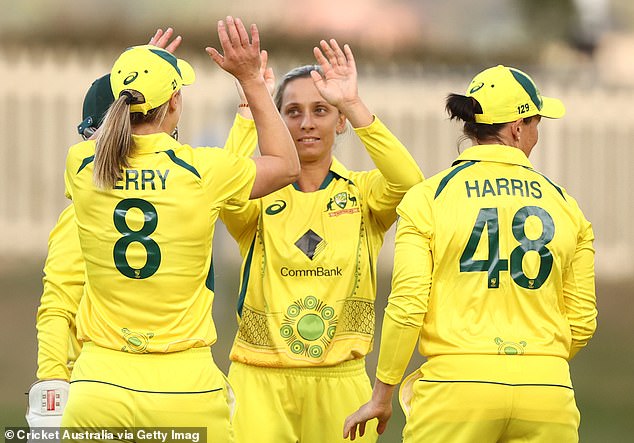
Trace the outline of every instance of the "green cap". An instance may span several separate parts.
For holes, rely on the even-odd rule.
[[[88,134],[88,132],[94,132],[101,124],[104,116],[114,99],[110,83],[110,74],[107,74],[94,81],[86,93],[83,103],[83,109],[82,116],[83,120],[77,127],[79,134],[88,137],[93,134]]]

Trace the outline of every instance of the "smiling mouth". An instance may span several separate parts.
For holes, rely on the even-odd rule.
[[[314,137],[304,137],[297,140],[300,142],[307,143],[311,143],[319,141],[321,139]]]

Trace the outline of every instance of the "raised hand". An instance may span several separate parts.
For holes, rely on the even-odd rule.
[[[312,77],[318,90],[325,100],[331,104],[338,107],[348,102],[358,101],[357,74],[355,61],[350,47],[346,43],[342,51],[335,39],[330,39],[330,41],[320,40],[321,49],[317,47],[313,48],[314,55],[323,72],[323,76],[315,71],[311,72]]]
[[[272,68],[267,66],[268,62],[268,52],[265,50],[261,50],[260,53],[261,57],[261,61],[260,72],[264,79],[267,88],[271,96],[273,95],[275,87],[275,76]],[[235,83],[241,103],[247,103],[246,97],[240,83],[236,81]]]
[[[225,20],[218,21],[218,33],[223,52],[223,55],[217,49],[207,46],[206,51],[210,56],[221,68],[234,76],[237,80],[241,82],[263,78],[260,72],[261,62],[259,34],[256,24],[252,24],[250,28],[250,36],[240,18],[234,18],[228,15]]]
[[[174,31],[170,26],[165,31],[161,28],[157,29],[156,33],[152,36],[148,44],[156,46],[165,50],[173,54],[182,42],[182,37],[178,34],[171,42],[169,41],[172,36]]]
[[[320,43],[321,49],[316,46],[313,50],[314,55],[323,73],[323,77],[318,71],[311,71],[311,76],[321,96],[332,105],[338,108],[355,128],[369,126],[373,121],[374,117],[358,95],[357,76],[357,71],[354,57],[350,48],[347,44],[341,49],[335,39],[330,39],[328,43],[322,39]]]

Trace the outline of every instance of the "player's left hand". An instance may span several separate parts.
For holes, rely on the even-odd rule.
[[[354,57],[349,45],[345,44],[342,51],[335,39],[330,39],[329,42],[322,40],[320,42],[321,49],[317,47],[313,48],[314,55],[323,72],[323,76],[316,71],[310,73],[321,96],[332,105],[338,107],[345,106],[346,104],[358,101],[357,71]]]
[[[182,37],[178,34],[170,43],[170,40],[174,32],[174,30],[169,26],[165,31],[161,28],[157,29],[156,33],[152,36],[148,44],[156,46],[165,50],[173,54],[175,52],[182,42]]]

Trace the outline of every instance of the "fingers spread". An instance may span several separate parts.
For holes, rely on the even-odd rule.
[[[163,31],[160,27],[151,38],[148,44],[157,46],[156,45],[156,43],[160,37],[163,33]]]
[[[236,25],[236,22],[233,17],[227,15],[226,20],[226,28],[228,33],[230,44],[234,47],[242,45],[241,42],[240,34]]]
[[[331,39],[330,44],[332,48],[334,56],[338,65],[345,66],[347,63],[346,57],[335,39]]]
[[[221,67],[222,67],[224,62],[224,58],[223,55],[218,52],[215,48],[208,47],[204,49],[206,50],[206,51],[213,60]]]
[[[239,44],[244,47],[250,46],[249,45],[249,36],[243,23],[240,18],[236,18],[235,21],[235,27],[238,34],[239,40]]]
[[[171,27],[170,27],[165,30],[165,31],[161,37],[157,40],[156,46],[160,47],[161,48],[165,48],[174,31]]]
[[[330,65],[328,61],[322,52],[318,47],[314,47],[313,49],[313,53],[316,59],[317,63],[321,66],[323,70],[325,70],[330,67]]]
[[[231,47],[230,38],[224,21],[223,20],[219,20],[217,24],[217,30],[220,42],[222,47],[224,51]]]

